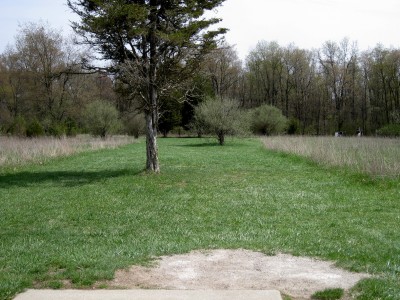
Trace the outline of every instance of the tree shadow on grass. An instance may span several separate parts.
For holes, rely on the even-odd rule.
[[[36,172],[21,172],[9,174],[4,174],[0,175],[0,189],[6,189],[14,186],[23,187],[27,187],[49,183],[58,186],[71,187],[83,185],[106,180],[108,179],[126,176],[135,176],[140,174],[144,171],[140,170],[123,169],[119,170],[84,171],[82,172],[74,171],[58,171]]]
[[[236,143],[227,142],[226,141],[224,145],[220,145],[217,141],[215,142],[207,142],[192,144],[186,144],[174,145],[178,147],[197,148],[217,148],[222,149],[243,147],[248,147],[248,145],[242,144],[235,142]]]
[[[180,147],[197,148],[218,148],[222,149],[226,148],[233,147],[237,148],[239,146],[248,147],[249,145],[240,141],[238,138],[233,138],[229,136],[227,137],[226,137],[224,145],[220,145],[217,139],[215,138],[192,138],[192,140],[198,139],[198,142],[189,143],[175,144],[174,146]]]
[[[182,147],[198,148],[215,147],[221,147],[221,145],[216,141],[201,141],[203,142],[195,143],[191,143],[179,144],[175,146]]]

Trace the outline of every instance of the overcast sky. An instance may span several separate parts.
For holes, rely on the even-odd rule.
[[[293,43],[302,48],[310,49],[321,47],[326,40],[339,41],[346,37],[353,41],[357,41],[360,49],[364,50],[371,48],[380,43],[387,47],[392,47],[400,48],[400,0],[240,0],[226,0],[223,6],[217,9],[216,15],[223,19],[221,26],[231,29],[226,37],[228,43],[235,45],[241,59],[245,58],[249,51],[261,40],[276,41],[283,46]],[[0,0],[0,52],[3,52],[7,44],[13,44],[19,25],[28,22],[46,21],[53,27],[57,29],[63,29],[64,34],[70,33],[69,20],[76,19],[66,5],[66,0]]]

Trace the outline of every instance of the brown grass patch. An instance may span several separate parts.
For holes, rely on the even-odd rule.
[[[7,167],[11,167],[23,165],[27,163],[37,163],[39,164],[51,158],[66,156],[81,152],[107,148],[113,148],[134,142],[133,137],[123,136],[115,136],[104,139],[88,136],[90,135],[80,135],[76,137],[61,138],[47,137],[34,138],[0,137],[0,166]]]
[[[383,176],[396,177],[400,176],[400,139],[365,137],[360,138],[354,137],[339,138],[331,137],[280,136],[263,138],[263,142],[267,149],[285,152],[307,157],[319,163],[329,165],[349,167],[356,171],[369,174],[376,176]]]

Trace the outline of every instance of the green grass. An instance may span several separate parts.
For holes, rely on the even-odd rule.
[[[34,286],[59,288],[67,279],[76,287],[87,287],[102,279],[111,279],[116,269],[147,262],[153,256],[188,252],[195,249],[243,248],[271,254],[282,252],[337,261],[338,265],[352,271],[369,272],[376,277],[361,282],[354,292],[361,299],[400,299],[400,179],[376,179],[336,168],[331,169],[292,155],[267,151],[259,140],[230,140],[224,148],[201,139],[160,139],[161,175],[150,175],[142,172],[145,161],[145,146],[142,142],[111,150],[103,150],[57,159],[40,166],[30,166],[0,173],[0,299],[8,299],[25,288]]]
[[[340,288],[336,288],[334,289],[325,289],[327,290],[317,292],[312,295],[312,299],[323,300],[335,300],[340,299],[342,298],[344,294],[344,290]]]

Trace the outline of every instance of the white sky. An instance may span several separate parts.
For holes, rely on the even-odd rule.
[[[347,36],[351,41],[357,41],[361,50],[372,48],[378,43],[382,43],[386,47],[400,47],[400,0],[245,0],[227,0],[223,7],[219,8],[219,15],[224,18],[223,25],[231,30],[227,35],[227,41],[231,44],[235,44],[241,58],[245,57],[251,49],[253,49],[259,40],[276,41],[283,46],[293,43],[302,48],[310,49],[321,47],[324,42],[329,40],[338,42]]]
[[[310,49],[321,47],[324,42],[329,40],[338,41],[346,37],[353,41],[358,41],[359,48],[363,50],[374,47],[377,43],[381,43],[385,46],[400,48],[400,0],[258,0],[226,0],[223,6],[217,9],[217,16],[224,20],[219,25],[231,29],[226,37],[228,43],[236,45],[240,58],[244,59],[251,49],[261,40],[276,41],[283,46],[293,43],[302,48]],[[51,26],[57,29],[62,29],[65,34],[71,32],[69,28],[69,20],[78,19],[69,10],[66,4],[66,0],[0,0],[0,53],[4,51],[6,44],[13,44],[19,25],[28,22],[47,21]]]

